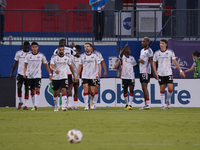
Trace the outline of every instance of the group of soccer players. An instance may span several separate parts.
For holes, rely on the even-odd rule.
[[[140,76],[140,80],[143,92],[144,98],[145,106],[139,109],[150,109],[150,104],[149,93],[147,88],[148,82],[149,84],[150,78],[151,72],[152,72],[155,79],[157,79],[159,83],[160,87],[160,91],[161,105],[162,105],[161,110],[165,110],[165,86],[166,84],[168,89],[166,103],[168,108],[170,109],[170,100],[172,95],[173,89],[173,78],[172,73],[171,62],[173,61],[175,65],[180,72],[180,75],[185,78],[185,74],[184,73],[181,69],[178,63],[177,63],[175,55],[173,51],[169,49],[167,49],[167,44],[168,44],[167,40],[163,39],[160,40],[160,49],[158,50],[153,54],[152,50],[149,46],[150,39],[148,37],[144,37],[142,41],[142,44],[143,48],[140,52],[140,57],[138,61],[139,62]],[[122,81],[122,85],[124,92],[124,97],[126,104],[125,108],[129,110],[133,109],[132,108],[132,103],[134,95],[135,76],[134,73],[133,67],[138,65],[137,64],[133,56],[130,56],[131,51],[130,50],[127,43],[123,49],[120,53],[121,64],[122,68],[121,77]],[[128,100],[128,86],[130,91],[129,98],[129,103]],[[156,68],[156,62],[158,62],[158,67],[156,71]],[[151,67],[153,70],[151,71]]]
[[[23,104],[22,97],[22,86],[24,82],[25,88],[25,96],[24,105],[23,109],[28,111],[27,104],[29,97],[29,88],[31,91],[31,97],[33,104],[32,110],[38,110],[38,106],[40,94],[41,79],[42,77],[41,68],[42,62],[48,72],[50,80],[52,80],[53,98],[55,106],[54,111],[58,111],[60,107],[59,101],[60,97],[60,91],[62,94],[62,110],[66,112],[66,105],[68,109],[78,109],[76,105],[78,98],[79,77],[82,73],[82,82],[84,90],[84,94],[85,110],[92,109],[96,109],[96,105],[98,98],[98,88],[100,84],[101,66],[101,62],[104,69],[104,76],[107,77],[107,68],[101,53],[93,49],[93,46],[89,43],[85,43],[84,48],[86,52],[80,55],[81,47],[72,43],[71,47],[66,47],[66,43],[65,39],[60,39],[58,47],[55,51],[50,61],[50,69],[46,58],[43,54],[38,51],[39,47],[37,42],[32,42],[31,46],[32,52],[30,50],[30,44],[27,40],[24,43],[23,49],[16,52],[15,57],[15,61],[13,65],[10,77],[13,78],[13,73],[17,66],[18,65],[17,85],[19,102],[17,109],[21,108]],[[72,94],[72,90],[74,86],[74,100]],[[52,76],[50,70],[54,71]],[[88,106],[88,99],[90,100],[90,104]]]
[[[41,68],[42,62],[49,74],[49,79],[52,80],[53,98],[55,106],[54,112],[60,110],[60,92],[62,95],[62,111],[66,111],[66,105],[68,109],[78,109],[76,104],[78,100],[78,92],[80,73],[82,79],[82,83],[84,90],[84,100],[85,106],[84,110],[92,109],[96,109],[96,105],[98,98],[98,88],[100,84],[100,77],[102,68],[101,63],[104,70],[104,76],[107,77],[107,69],[103,58],[100,52],[96,51],[90,43],[85,43],[84,45],[85,53],[81,54],[80,55],[81,47],[72,43],[70,47],[66,47],[66,43],[65,39],[61,39],[58,46],[53,55],[50,61],[50,68],[46,59],[46,58],[42,53],[38,52],[39,47],[37,42],[32,42],[31,46],[32,52],[30,50],[30,43],[27,41],[24,42],[23,50],[16,52],[15,59],[10,76],[13,77],[13,73],[18,63],[17,87],[19,102],[17,109],[21,108],[23,104],[22,99],[22,86],[24,82],[25,87],[24,110],[28,110],[27,105],[29,97],[29,88],[31,91],[31,97],[33,105],[32,110],[38,110],[38,106],[40,95],[41,77],[42,79]],[[168,108],[170,108],[170,101],[173,90],[173,79],[171,65],[172,60],[180,72],[181,77],[185,77],[184,73],[177,62],[174,52],[171,50],[167,49],[167,40],[164,39],[160,40],[160,50],[156,51],[154,55],[152,50],[149,46],[150,39],[147,37],[143,37],[142,44],[143,48],[140,53],[139,64],[137,65],[135,58],[130,55],[131,51],[127,43],[120,53],[120,58],[122,70],[121,72],[122,86],[124,93],[124,97],[126,104],[125,108],[131,111],[134,95],[135,77],[134,70],[134,66],[139,66],[140,70],[140,80],[144,97],[145,106],[139,109],[150,109],[150,101],[147,86],[150,80],[150,75],[153,71],[153,76],[157,79],[160,85],[160,94],[162,107],[161,110],[165,110],[165,85],[167,85],[168,90],[166,103]],[[72,90],[74,86],[74,100],[72,96]],[[158,62],[158,67],[156,72],[156,62]],[[128,102],[128,87],[130,93]],[[50,70],[54,71],[52,75]],[[88,99],[90,102],[88,105]]]

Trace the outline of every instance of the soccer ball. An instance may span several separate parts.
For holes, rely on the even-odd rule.
[[[80,141],[81,141],[83,136],[81,131],[80,131],[76,129],[71,129],[73,130],[69,130],[67,136],[69,142],[72,143],[80,143]]]

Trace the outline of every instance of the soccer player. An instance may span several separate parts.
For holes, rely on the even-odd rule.
[[[50,80],[52,80],[52,76],[49,68],[47,62],[46,58],[43,53],[38,52],[39,47],[37,42],[32,42],[31,46],[32,52],[32,53],[27,54],[24,61],[24,71],[23,75],[24,79],[28,78],[28,84],[29,88],[31,91],[31,96],[33,104],[33,106],[32,110],[38,110],[38,106],[40,94],[41,79],[42,77],[41,67],[42,63],[43,63],[47,71],[48,71]]]
[[[200,53],[197,51],[193,51],[192,54],[192,56],[194,60],[194,62],[190,69],[186,70],[185,73],[192,71],[194,72],[194,78],[199,78],[200,76],[200,57],[199,59]]]
[[[67,98],[66,91],[68,84],[68,79],[67,67],[69,66],[72,73],[75,78],[73,79],[77,80],[76,79],[74,72],[74,69],[71,63],[71,59],[68,55],[64,55],[64,45],[59,45],[58,48],[58,53],[57,55],[53,55],[50,62],[50,68],[53,72],[52,88],[54,91],[53,96],[55,107],[54,111],[58,111],[59,107],[60,92],[60,88],[62,92],[62,111],[66,111],[65,104]]]
[[[135,77],[134,68],[137,64],[134,57],[129,55],[131,54],[131,52],[130,47],[129,49],[128,42],[123,49],[120,54],[120,57],[122,61],[122,71],[121,73],[122,85],[124,96],[124,97],[126,104],[125,109],[130,110],[132,110],[132,104],[134,96]],[[129,103],[128,100],[128,86],[129,88],[130,93],[129,98]]]
[[[85,43],[84,45],[85,53],[81,54],[81,59],[78,68],[77,77],[77,79],[81,71],[81,69],[83,69],[82,74],[82,83],[84,90],[84,97],[85,109],[83,110],[88,110],[88,94],[90,88],[91,95],[93,98],[95,93],[96,79],[96,63],[98,66],[98,75],[101,75],[101,68],[100,61],[97,55],[93,53],[92,54],[93,50],[92,45],[89,43]]]
[[[140,53],[140,59],[138,60],[139,64],[140,72],[140,80],[143,92],[145,105],[144,107],[140,108],[140,110],[145,109],[150,109],[150,104],[149,93],[147,87],[148,84],[150,80],[151,68],[151,67],[153,63],[153,52],[151,48],[149,46],[150,39],[148,37],[144,37],[142,41],[142,46],[143,48]]]
[[[93,98],[92,97],[92,96],[89,97],[90,101],[90,108],[92,109],[96,109],[96,105],[98,98],[98,89],[100,85],[100,76],[98,74],[99,68],[98,70],[98,66],[96,63],[96,72],[97,76],[96,81],[95,94]],[[103,58],[101,53],[100,52],[93,49],[93,48],[92,46],[93,53],[97,55],[99,60],[100,60],[101,63],[103,67],[104,71],[104,77],[107,77],[107,69],[106,64]]]
[[[17,109],[19,110],[23,104],[22,97],[22,86],[24,82],[25,90],[24,105],[23,110],[28,110],[27,105],[29,97],[28,83],[26,78],[25,80],[23,77],[24,69],[24,60],[26,55],[30,53],[31,53],[30,50],[30,43],[27,41],[25,41],[23,47],[23,49],[16,52],[14,60],[16,61],[14,62],[10,76],[11,80],[13,77],[13,73],[15,70],[18,64],[17,77],[17,87],[18,97],[19,101]]]
[[[73,84],[74,84],[73,82],[72,73],[69,67],[70,66],[67,66],[68,80],[68,87],[67,91],[68,101],[68,109],[72,109],[72,105],[73,101],[72,92]],[[72,56],[70,55],[77,56],[79,55],[77,53],[76,55],[76,50],[75,45],[72,41],[71,47],[72,47],[74,48],[66,47],[66,40],[64,39],[60,39],[59,44],[60,45],[64,45],[64,53],[65,55],[69,55],[70,59]],[[58,49],[57,49],[54,51],[54,55],[58,53]]]
[[[75,77],[76,77],[79,63],[80,62],[80,58],[81,46],[79,45],[75,45],[76,50],[76,54],[75,56],[71,55],[71,62],[74,68]],[[74,99],[74,103],[73,104],[73,100],[71,104],[73,109],[80,109],[77,107],[78,99],[78,93],[79,83],[79,79],[76,83],[75,81],[73,85],[74,89],[74,97],[73,95]],[[81,77],[81,72],[80,75]],[[74,79],[74,76],[73,77]]]
[[[153,57],[153,69],[155,76],[156,79],[158,79],[160,87],[160,91],[161,103],[162,105],[161,110],[165,110],[165,85],[167,85],[168,90],[167,94],[167,98],[166,103],[169,110],[170,108],[170,100],[172,95],[173,89],[173,79],[171,63],[173,61],[175,65],[180,72],[180,75],[185,78],[185,74],[184,73],[181,69],[178,63],[177,63],[175,55],[173,51],[169,49],[166,48],[168,43],[167,40],[163,39],[161,39],[160,42],[160,50],[156,51]],[[156,70],[156,63],[158,60],[158,64],[157,73]]]

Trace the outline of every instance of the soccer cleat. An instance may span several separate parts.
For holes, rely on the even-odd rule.
[[[160,110],[165,110],[165,106],[162,106]]]
[[[31,110],[31,111],[35,111],[35,107],[34,106]]]
[[[145,110],[149,110],[150,108],[150,106],[149,105],[145,105],[144,108]]]
[[[171,108],[170,103],[168,100],[166,103],[167,104],[167,108],[170,109]]]
[[[24,105],[23,110],[28,110],[27,106],[25,106]]]
[[[64,107],[62,107],[62,111],[65,111],[68,110]]]
[[[94,109],[94,105],[93,100],[90,100],[90,108],[93,109]]]
[[[132,110],[132,106],[130,105],[128,106],[124,109],[131,110]]]
[[[91,109],[96,109],[96,105],[94,104],[92,108],[91,106]]]
[[[23,102],[22,102],[18,104],[17,110],[19,110],[23,104]]]
[[[88,107],[85,107],[84,110],[87,111],[89,110]]]
[[[38,109],[37,105],[34,106],[36,112]]]
[[[58,109],[59,108],[55,107],[54,111],[58,111]]]

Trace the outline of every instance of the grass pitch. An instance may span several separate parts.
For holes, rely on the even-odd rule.
[[[30,111],[30,107],[28,111],[22,110],[16,110],[16,108],[0,108],[0,150],[22,150],[24,149],[29,150],[57,150],[61,149],[76,150],[134,150],[158,150],[162,149],[173,150],[195,150],[200,149],[200,108],[172,108],[169,110],[162,111],[157,108],[151,108],[151,110],[137,110],[140,108],[133,108],[133,110],[124,110],[124,108],[105,107],[100,107],[95,110],[84,111],[82,107],[78,110],[68,110],[65,112],[60,111],[58,112],[53,112],[54,108],[41,108],[37,111]],[[83,132],[83,137],[81,143],[77,144],[72,144],[67,141],[67,134],[68,130],[76,128]]]

